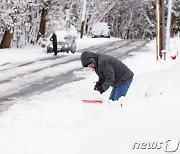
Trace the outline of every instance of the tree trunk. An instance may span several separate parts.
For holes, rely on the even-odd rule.
[[[0,45],[0,49],[7,48],[11,47],[10,46],[13,35],[14,34],[9,31],[11,30],[5,30],[5,32],[2,40]]]
[[[39,30],[37,37],[37,41],[38,41],[40,37],[44,37],[45,32],[46,28],[46,17],[48,10],[44,8],[42,9],[41,18]]]

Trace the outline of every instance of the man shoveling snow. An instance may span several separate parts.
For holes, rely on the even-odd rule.
[[[94,90],[96,90],[100,92],[101,94],[107,90],[111,85],[113,88],[110,95],[109,99],[113,101],[114,101],[118,100],[121,96],[125,96],[132,81],[134,74],[126,65],[116,58],[108,55],[97,53],[95,53],[86,51],[84,52],[83,52],[81,56],[81,60],[83,67],[90,67],[94,69],[99,78],[99,79],[95,86],[94,85]]]

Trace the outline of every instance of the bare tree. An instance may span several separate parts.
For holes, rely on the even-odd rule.
[[[10,46],[13,35],[13,32],[12,34],[10,30],[5,30],[4,35],[1,42],[0,47],[0,49],[7,48],[11,47]]]
[[[0,0],[1,3],[0,8],[0,48],[6,48],[13,47],[22,48],[28,44],[36,44],[38,39],[39,41],[41,37],[46,37],[55,30],[67,29],[67,30],[73,26],[79,31],[81,27],[81,18],[83,5],[82,0],[17,0]],[[85,34],[89,35],[91,27],[95,22],[103,21],[108,22],[111,28],[111,35],[117,37],[125,39],[140,39],[145,38],[154,37],[155,31],[155,0],[141,0],[143,1],[135,0],[87,0],[86,12],[85,19]],[[179,0],[174,0],[174,4],[172,14],[172,30],[175,35],[179,32]],[[167,5],[164,10],[167,12]],[[167,3],[167,0],[164,1]]]
[[[16,6],[14,5],[14,1],[9,2],[5,1],[1,7],[0,10],[1,8],[1,15],[2,15],[6,18],[2,19],[1,17],[2,27],[2,28],[4,32],[4,34],[0,44],[0,48],[2,49],[3,48],[9,48],[10,46],[13,35],[14,29],[13,30],[14,22],[15,24],[17,18],[16,17],[17,11],[18,13]]]
[[[43,2],[43,7],[41,11],[41,16],[39,30],[37,37],[37,41],[38,41],[40,37],[44,37],[46,30],[46,20],[49,9],[50,8],[51,0],[46,0],[48,1]]]

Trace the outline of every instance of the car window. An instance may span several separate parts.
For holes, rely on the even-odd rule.
[[[68,40],[69,39],[67,35],[65,38],[64,36],[64,40]]]
[[[69,35],[63,38],[65,39],[63,40],[72,41],[74,40],[74,37],[70,35]]]

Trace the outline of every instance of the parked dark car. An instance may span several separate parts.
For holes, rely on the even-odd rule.
[[[57,52],[67,52],[71,51],[69,52],[74,53],[76,52],[76,41],[75,37],[69,34],[66,35],[62,37],[61,35],[61,39],[58,39],[57,42]],[[48,45],[47,48],[47,53],[52,53],[53,51],[53,45],[52,43]]]

